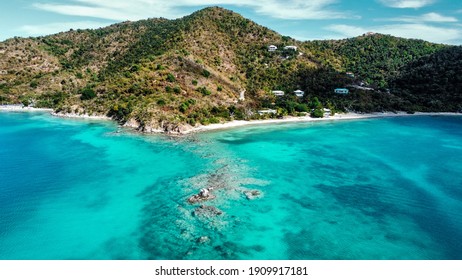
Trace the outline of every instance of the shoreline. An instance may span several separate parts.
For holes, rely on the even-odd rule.
[[[86,114],[82,115],[70,113],[60,113],[54,112],[54,110],[50,108],[44,108],[26,107],[22,105],[16,104],[14,105],[0,105],[0,111],[9,112],[49,112],[52,116],[60,118],[66,118],[73,119],[71,118],[79,119],[102,120],[112,121],[112,119],[106,116],[98,115],[90,115]]]
[[[51,115],[55,117],[61,118],[74,119],[84,119],[95,120],[114,121],[109,117],[101,115],[93,115],[83,114],[83,115],[72,113],[60,113],[52,112]]]
[[[416,116],[462,116],[462,113],[442,112],[435,112],[429,113],[421,112],[417,112],[413,114],[409,114],[405,112],[399,112],[395,113],[391,112],[387,112],[383,113],[370,113],[366,114],[354,113],[343,113],[332,116],[321,118],[313,118],[309,116],[299,117],[289,117],[282,119],[250,120],[252,121],[236,120],[224,123],[216,124],[212,124],[205,126],[201,125],[181,132],[179,135],[185,135],[202,132],[228,129],[247,126],[257,125],[267,125],[271,124],[292,123],[315,122],[333,121],[362,119],[381,118],[397,117]]]
[[[48,108],[44,108],[26,107],[22,105],[14,104],[16,105],[0,105],[0,111],[13,112],[40,112],[38,111],[47,112],[53,112],[53,109]]]
[[[280,119],[250,120],[251,121],[241,120],[235,120],[223,123],[206,125],[207,126],[201,125],[183,130],[179,132],[166,132],[161,129],[152,130],[149,132],[144,132],[141,134],[164,134],[170,136],[184,136],[196,133],[230,129],[239,127],[289,123],[319,122],[364,119],[414,116],[462,116],[462,113],[444,112],[416,112],[413,114],[409,114],[405,112],[391,112],[369,113],[350,113],[336,113],[335,115],[321,118],[313,118],[309,116],[297,117],[290,116]],[[100,115],[83,115],[67,113],[56,113],[53,109],[47,108],[43,108],[25,107],[21,105],[0,105],[0,111],[13,112],[50,112],[50,115],[58,118],[79,119],[110,121],[115,121],[109,117]],[[137,131],[138,127],[128,124],[127,123],[124,126]]]

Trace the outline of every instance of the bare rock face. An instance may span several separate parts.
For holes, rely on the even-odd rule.
[[[135,119],[133,118],[131,118],[123,125],[127,127],[138,128],[140,127],[140,123]]]
[[[261,191],[257,190],[251,190],[247,191],[244,191],[244,193],[247,199],[249,200],[253,200],[261,197],[262,195]]]
[[[193,215],[199,217],[206,217],[210,218],[211,217],[215,217],[223,214],[223,212],[217,208],[213,206],[209,206],[201,205],[194,210]]]
[[[205,189],[201,189],[199,193],[190,197],[188,200],[189,203],[192,204],[205,201],[211,200],[215,198],[216,198],[211,192],[212,189],[213,191],[213,188],[203,188]]]

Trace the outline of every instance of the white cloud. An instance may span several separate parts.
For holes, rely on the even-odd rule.
[[[419,23],[414,24],[396,24],[364,28],[362,27],[347,25],[328,25],[325,29],[336,33],[343,38],[359,36],[368,32],[373,32],[385,34],[389,34],[395,36],[407,38],[422,39],[431,42],[453,44],[459,44],[462,40],[462,31],[460,28],[442,27],[437,27],[430,25]]]
[[[330,25],[325,28],[327,30],[332,31],[338,34],[337,36],[329,36],[331,37],[344,38],[351,37],[355,37],[366,33],[369,32],[369,31],[361,27],[349,25],[339,24],[335,24],[337,25]]]
[[[385,19],[385,21],[389,21],[408,22],[414,23],[418,22],[422,22],[449,23],[458,22],[458,19],[454,17],[450,17],[441,15],[437,13],[428,13],[420,16],[406,16],[397,18]]]
[[[187,7],[198,7],[216,5],[228,5],[243,6],[251,8],[260,14],[275,18],[286,19],[320,19],[347,18],[356,17],[349,12],[343,11],[335,11],[331,6],[340,0],[309,0],[311,1],[297,0],[280,1],[276,0],[256,0],[252,1],[244,0],[205,0],[201,1],[193,0],[133,0],[129,1],[125,0],[69,0],[67,4],[52,4],[34,3],[33,6],[38,9],[66,15],[91,17],[115,20],[136,20],[155,17],[176,18],[186,15],[181,9]]]
[[[72,5],[48,4],[34,4],[35,8],[48,11],[66,15],[91,17],[105,19],[109,19],[128,20],[127,15],[119,11],[113,9],[109,9],[102,7],[95,7]]]
[[[25,25],[19,28],[19,30],[30,36],[39,36],[52,34],[72,29],[95,29],[108,24],[100,22],[88,21],[80,21],[78,22],[64,22],[54,23],[39,25]]]
[[[384,5],[395,8],[419,8],[427,6],[432,4],[436,1],[434,0],[380,0]]]

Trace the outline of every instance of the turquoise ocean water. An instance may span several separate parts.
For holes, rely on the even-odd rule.
[[[122,131],[113,123],[57,119],[41,113],[0,113],[0,259],[462,259],[462,117],[413,117],[257,126],[199,134],[175,140],[162,136],[142,136]],[[216,199],[202,204],[221,210],[221,215],[202,215],[198,205],[190,205],[187,198],[208,186],[220,187],[215,191]],[[250,190],[259,195],[251,199],[246,198]]]

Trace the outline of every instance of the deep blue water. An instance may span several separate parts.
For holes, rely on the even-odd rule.
[[[41,113],[0,113],[0,259],[462,259],[462,117],[436,117],[412,116],[397,118],[258,126],[199,134],[174,140],[163,136],[142,136],[120,130],[114,123],[57,119]],[[220,210],[222,215],[200,215],[199,204],[191,205],[186,200],[201,189],[209,186],[220,187],[214,192],[216,199],[202,203]],[[261,194],[254,199],[248,199],[246,193],[253,190]]]

